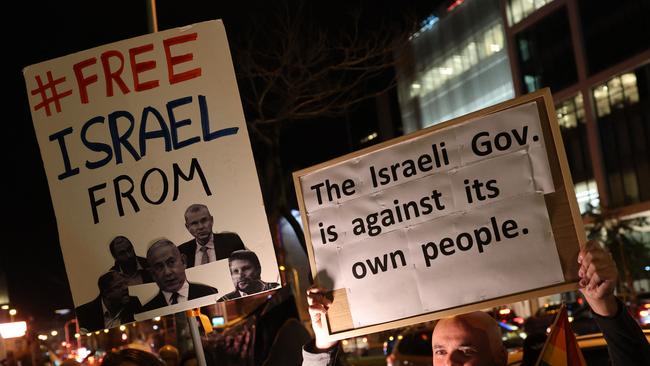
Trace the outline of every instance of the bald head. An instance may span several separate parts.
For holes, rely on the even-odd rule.
[[[432,334],[433,362],[434,366],[453,364],[453,365],[492,366],[504,366],[507,362],[507,352],[501,341],[501,333],[496,321],[486,313],[478,311],[440,320],[437,324]]]

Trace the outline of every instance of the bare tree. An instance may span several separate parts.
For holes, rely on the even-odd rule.
[[[414,29],[415,18],[390,14],[383,18],[377,16],[377,12],[364,13],[361,3],[357,3],[358,7],[337,9],[336,17],[320,14],[321,9],[298,2],[285,1],[282,8],[275,9],[262,19],[252,20],[251,30],[237,41],[238,45],[233,50],[238,81],[249,128],[254,142],[259,144],[256,150],[258,169],[270,221],[275,224],[280,215],[288,219],[302,241],[302,231],[289,212],[287,191],[291,184],[291,177],[284,172],[280,155],[280,139],[282,130],[285,126],[324,117],[344,114],[360,102],[381,95],[395,86],[395,78],[386,76],[398,60],[399,51]]]

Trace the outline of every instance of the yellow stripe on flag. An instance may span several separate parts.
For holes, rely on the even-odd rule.
[[[551,331],[544,346],[536,365],[539,366],[586,366],[586,363],[577,343],[575,336],[570,326],[567,313],[566,306],[563,304],[551,328]]]

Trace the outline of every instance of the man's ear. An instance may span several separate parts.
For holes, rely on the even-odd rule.
[[[187,268],[187,257],[185,253],[181,253],[181,260],[185,268]]]
[[[189,225],[186,221],[185,226],[186,228],[189,232]]]

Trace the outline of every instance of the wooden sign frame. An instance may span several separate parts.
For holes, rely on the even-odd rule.
[[[399,143],[433,133],[441,129],[462,124],[472,120],[532,102],[536,102],[555,191],[544,196],[547,209],[564,277],[564,282],[556,285],[535,289],[443,310],[425,313],[389,322],[354,328],[345,289],[334,289],[331,293],[333,300],[327,315],[327,324],[330,340],[338,340],[415,324],[523,300],[577,289],[578,269],[577,257],[580,249],[587,242],[582,220],[576,200],[572,181],[550,90],[546,88],[536,92],[500,103],[496,105],[379,144],[293,173],[294,183],[303,224],[309,259],[313,277],[317,278],[317,271],[313,247],[309,231],[309,220],[306,213],[300,179],[304,176],[320,170]]]

